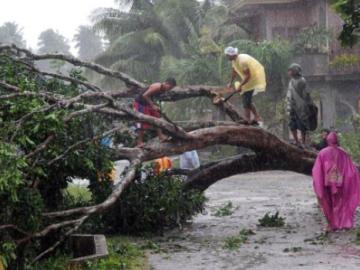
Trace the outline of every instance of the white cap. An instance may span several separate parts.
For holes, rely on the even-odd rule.
[[[230,56],[234,56],[238,54],[238,49],[230,46],[231,47],[227,47],[224,51],[225,54]]]

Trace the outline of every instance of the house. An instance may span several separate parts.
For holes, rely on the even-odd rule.
[[[329,1],[325,0],[233,0],[233,13],[235,22],[245,28],[251,29],[250,34],[252,39],[257,41],[272,40],[279,38],[294,41],[302,32],[304,37],[304,49],[294,60],[303,66],[304,73],[309,83],[309,88],[319,96],[320,118],[324,127],[335,126],[338,119],[347,118],[354,113],[360,113],[360,46],[350,49],[343,49],[337,39],[342,27],[342,20],[331,8]]]

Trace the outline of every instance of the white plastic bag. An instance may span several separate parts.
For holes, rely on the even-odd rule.
[[[180,157],[180,168],[190,170],[195,169],[200,167],[200,163],[198,155],[196,150],[192,150],[194,151],[190,151],[183,153]]]

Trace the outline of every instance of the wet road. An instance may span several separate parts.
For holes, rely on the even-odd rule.
[[[321,234],[325,223],[313,193],[311,179],[305,176],[288,172],[265,172],[231,177],[215,184],[205,193],[209,199],[207,205],[207,214],[197,216],[192,225],[185,228],[180,232],[175,230],[157,240],[165,252],[151,254],[149,258],[152,269],[161,270],[185,269],[190,270],[216,270],[220,269],[239,270],[245,269],[264,270],[300,270],[360,269],[360,247],[354,244],[356,236],[355,230],[344,232],[334,233],[327,237]],[[282,228],[267,228],[257,227],[258,219],[268,212],[274,213],[280,210],[280,215],[286,218],[286,226]],[[224,248],[225,239],[237,235],[241,229],[252,229],[255,233],[239,249],[231,250]],[[213,215],[217,209],[230,201],[234,204],[234,212],[231,216],[217,217]],[[360,226],[360,218],[358,214],[356,223]]]

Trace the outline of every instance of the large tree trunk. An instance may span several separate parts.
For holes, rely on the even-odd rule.
[[[203,191],[205,190],[218,181],[237,174],[270,170],[289,170],[309,175],[313,165],[313,160],[311,159],[307,160],[306,166],[296,166],[296,164],[289,164],[283,160],[274,159],[270,156],[258,154],[245,154],[247,155],[242,155],[207,164],[197,169],[187,173],[188,178],[185,183],[185,189],[197,189]]]

